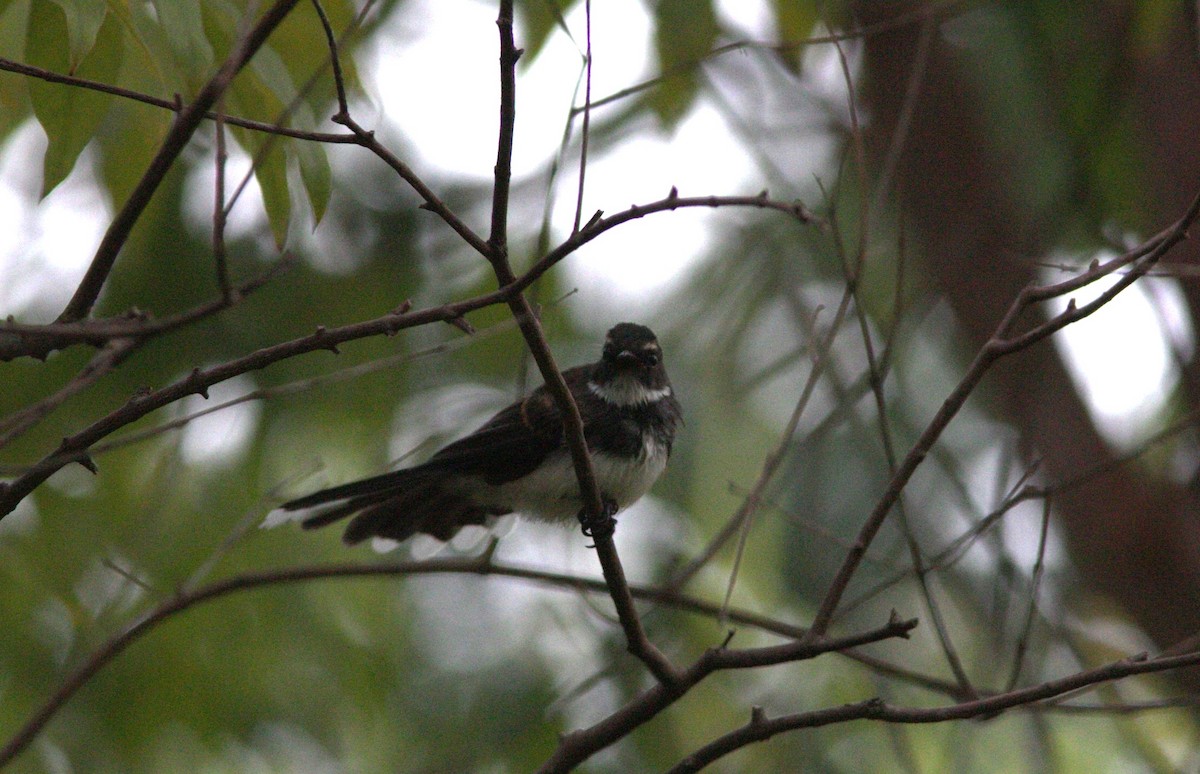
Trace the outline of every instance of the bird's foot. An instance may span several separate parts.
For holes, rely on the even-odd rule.
[[[609,537],[614,533],[617,522],[614,517],[619,509],[615,500],[605,497],[602,501],[602,510],[599,519],[591,518],[586,507],[581,509],[578,515],[583,534],[587,537],[594,538],[598,536]]]

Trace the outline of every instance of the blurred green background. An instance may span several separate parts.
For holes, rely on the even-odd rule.
[[[732,604],[802,626],[810,620],[849,543],[889,479],[882,428],[899,455],[908,450],[1023,285],[1060,280],[1168,226],[1200,187],[1200,91],[1194,6],[1167,2],[632,2],[594,3],[595,107],[583,220],[667,195],[754,194],[804,202],[825,224],[806,226],[774,213],[734,208],[657,214],[615,230],[557,266],[532,290],[560,365],[592,361],[610,324],[634,318],[657,331],[688,421],[663,481],[621,520],[616,542],[633,581],[663,583],[726,525],[775,447],[818,356],[827,364],[750,530]],[[931,619],[931,600],[974,687],[1003,690],[1019,662],[1019,684],[1033,684],[1143,650],[1158,651],[1200,632],[1200,546],[1194,525],[1200,391],[1194,342],[1196,247],[1182,246],[1087,338],[1043,344],[998,365],[914,478],[903,503],[868,554],[835,632],[880,626],[892,609],[923,621],[913,638],[865,649],[909,671],[956,683]],[[156,628],[86,683],[10,768],[15,772],[516,772],[537,769],[562,733],[599,720],[651,682],[628,655],[605,598],[476,575],[325,580],[238,593],[189,610]],[[283,498],[379,471],[463,434],[539,379],[503,306],[471,314],[474,337],[443,323],[286,360],[156,413],[112,437],[132,435],[259,389],[264,396],[96,455],[99,475],[66,467],[0,522],[0,731],[5,740],[100,645],[178,590],[247,571],[376,558],[369,548],[345,550],[336,533],[257,526]],[[297,263],[231,309],[155,340],[0,450],[0,474],[10,478],[137,391],[325,327],[374,318],[410,299],[418,309],[493,290],[491,271],[384,164],[360,148],[280,138],[230,127],[230,191],[257,156],[254,179],[231,216],[228,245],[231,276],[244,281],[292,252]],[[0,258],[0,315],[46,323],[62,310],[114,208],[125,201],[171,122],[169,110],[8,72],[0,74],[0,165],[7,233]],[[987,721],[899,727],[860,722],[782,735],[721,760],[713,771],[1179,771],[1197,767],[1193,673],[1123,683],[1073,698],[1075,704],[1173,705],[1143,712],[1020,710]],[[383,0],[342,41],[353,113],[476,229],[486,230],[497,109],[493,4]],[[242,0],[0,0],[0,57],[169,99],[194,97],[248,21]],[[586,40],[583,2],[518,2],[518,139],[510,238],[518,271],[568,234],[574,213],[582,115],[567,124]],[[659,771],[748,719],[752,705],[776,716],[880,696],[902,705],[939,706],[951,697],[835,655],[794,665],[717,676],[582,769],[597,772]],[[139,308],[161,317],[217,297],[211,232],[214,126],[204,124],[137,224],[100,301],[97,317]],[[339,132],[323,34],[311,4],[300,3],[226,95],[227,113],[271,123],[291,103],[289,126]],[[579,533],[521,523],[499,541],[496,560],[594,576],[600,571]],[[94,355],[84,346],[0,364],[0,419],[59,389]],[[722,642],[727,628],[708,618],[646,606],[649,635],[679,664]],[[728,545],[686,590],[718,603],[735,553]],[[323,0],[338,32],[365,9],[361,0]],[[834,323],[850,275],[854,298],[827,352],[815,348]],[[1050,491],[990,518],[1027,482]],[[1051,514],[1041,579],[1035,582],[1043,513]],[[735,646],[778,641],[739,627]],[[1124,386],[1100,406],[1097,390]],[[467,540],[442,554],[479,551]],[[434,549],[404,546],[392,558]],[[913,545],[927,570],[913,573]]]

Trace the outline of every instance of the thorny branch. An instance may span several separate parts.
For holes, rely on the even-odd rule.
[[[999,712],[1018,707],[1037,708],[1037,704],[1084,688],[1121,679],[1128,676],[1168,671],[1200,664],[1200,653],[1150,658],[1144,653],[1041,684],[951,705],[930,708],[897,706],[876,698],[832,708],[770,718],[759,708],[755,708],[747,725],[715,740],[686,758],[670,770],[671,774],[696,772],[722,757],[749,744],[765,740],[781,732],[860,720],[868,720],[907,724],[934,723],[991,716]]]
[[[910,452],[896,465],[890,482],[851,547],[808,631],[735,609],[728,610],[729,619],[785,634],[788,643],[747,649],[711,648],[687,667],[675,667],[646,636],[633,599],[649,599],[710,615],[725,614],[721,608],[662,589],[647,589],[627,584],[611,535],[599,531],[594,538],[606,583],[558,574],[492,564],[489,558],[400,564],[287,569],[239,576],[177,593],[110,640],[77,668],[0,752],[0,766],[19,754],[72,695],[123,650],[162,621],[204,602],[246,589],[320,578],[453,572],[521,578],[549,585],[610,593],[631,650],[656,677],[658,682],[595,725],[565,735],[542,771],[566,771],[639,728],[714,672],[793,662],[835,650],[889,674],[955,698],[956,704],[929,708],[898,707],[875,700],[770,719],[756,708],[748,725],[722,736],[681,762],[676,771],[694,771],[741,747],[784,731],[858,719],[921,723],[985,716],[1119,678],[1200,664],[1200,654],[1154,658],[1135,657],[1036,686],[991,693],[913,673],[853,650],[858,645],[906,636],[917,622],[893,619],[874,630],[836,639],[825,636],[857,567],[918,466],[995,361],[1034,344],[1100,308],[1138,278],[1181,239],[1200,211],[1200,196],[1176,224],[1137,249],[1063,283],[1028,288],[1013,302],[1008,314]],[[674,189],[660,201],[630,207],[606,218],[600,211],[518,277],[508,258],[507,227],[516,103],[516,62],[520,55],[513,36],[513,1],[500,1],[500,123],[489,235],[485,240],[445,204],[413,170],[350,116],[335,37],[319,0],[312,0],[327,36],[339,105],[333,121],[350,129],[348,134],[301,132],[224,115],[218,104],[233,78],[297,2],[278,0],[246,34],[192,103],[180,106],[133,92],[0,59],[0,69],[135,99],[179,113],[153,162],[112,224],[74,296],[56,323],[47,326],[0,323],[0,357],[39,354],[67,344],[84,343],[101,348],[87,369],[53,396],[0,423],[0,446],[121,362],[145,338],[226,308],[239,293],[229,285],[222,262],[220,215],[214,221],[214,250],[223,297],[208,305],[158,321],[142,317],[91,321],[86,320],[134,223],[202,120],[215,119],[220,139],[226,124],[321,142],[358,144],[387,164],[422,197],[424,204],[492,265],[499,288],[469,299],[411,312],[406,305],[377,319],[317,331],[193,373],[172,384],[133,396],[128,403],[67,438],[52,453],[0,488],[0,519],[57,469],[76,461],[95,469],[88,452],[103,438],[151,412],[234,376],[322,348],[336,352],[338,344],[438,321],[460,321],[469,311],[507,303],[561,412],[587,512],[598,520],[603,509],[576,405],[561,376],[539,322],[524,293],[540,276],[588,241],[629,220],[686,207],[752,207],[776,210],[805,223],[819,222],[800,204],[775,201],[766,196],[680,197]],[[1017,334],[1018,319],[1030,307],[1120,271],[1121,279],[1097,299]],[[805,401],[803,396],[775,454],[766,460],[756,495],[744,504],[747,519],[784,452]],[[585,111],[623,95],[586,103]],[[216,210],[221,211],[223,183],[218,183]]]
[[[0,767],[4,766],[23,751],[70,698],[93,677],[131,645],[170,618],[200,605],[240,592],[294,583],[336,578],[392,577],[443,574],[470,574],[518,579],[566,591],[586,590],[592,593],[602,593],[608,590],[606,583],[570,575],[529,568],[491,563],[484,558],[451,558],[381,564],[365,564],[295,567],[236,575],[201,586],[182,589],[162,601],[131,625],[108,639],[73,670],[59,687],[0,749]],[[715,658],[714,668],[746,668],[758,661],[777,664],[780,658],[811,658],[826,652],[846,650],[858,645],[906,635],[914,622],[891,621],[878,629],[842,639],[826,641],[816,645],[790,645],[736,652],[742,654]],[[656,589],[634,586],[629,592],[640,598],[709,616],[717,615],[717,607],[697,599]],[[783,630],[784,636],[792,636],[787,627],[755,614],[735,609],[729,612],[730,619],[752,626],[763,626],[768,630]]]
[[[276,0],[269,10],[241,38],[220,68],[205,85],[190,104],[180,112],[148,168],[108,228],[90,265],[75,293],[59,317],[59,322],[74,322],[87,316],[98,297],[116,261],[118,254],[154,193],[198,127],[241,69],[267,40],[299,0]]]
[[[934,444],[994,363],[1003,357],[1026,348],[1045,339],[1062,328],[1095,312],[1153,267],[1164,254],[1186,237],[1188,229],[1200,215],[1200,194],[1181,218],[1173,225],[1136,248],[1103,264],[1096,264],[1080,275],[1060,283],[1025,288],[1013,302],[992,338],[982,347],[958,384],[897,468],[880,499],[861,528],[855,542],[843,561],[814,619],[811,630],[814,635],[821,635],[828,629],[838,605],[866,551],[914,473]],[[1130,267],[1109,289],[1087,304],[1078,307],[1072,299],[1065,311],[1023,333],[1013,333],[1024,312],[1034,304],[1068,294],[1126,267]]]

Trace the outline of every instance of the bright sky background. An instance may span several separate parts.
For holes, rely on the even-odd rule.
[[[385,43],[364,58],[364,78],[380,112],[359,118],[360,122],[391,122],[422,153],[417,167],[482,178],[489,176],[494,162],[497,115],[495,4],[469,0],[413,0],[399,17]],[[87,265],[112,214],[112,206],[96,188],[88,152],[68,180],[38,204],[39,175],[29,162],[40,157],[45,139],[32,122],[12,135],[0,151],[0,315],[13,314],[24,321],[47,321],[60,311]],[[1177,376],[1165,340],[1189,350],[1193,345],[1177,288],[1170,280],[1155,280],[1153,298],[1137,285],[1095,316],[1056,337],[1105,433],[1122,446],[1137,438],[1140,422],[1154,413]],[[662,197],[674,185],[685,195],[754,193],[765,186],[755,166],[716,110],[702,101],[670,136],[642,133],[609,154],[593,156],[588,167],[585,218],[596,209],[611,211]],[[602,304],[605,317],[636,312],[671,287],[701,255],[712,235],[712,213],[695,209],[642,220],[604,236],[565,263],[572,284],[582,289],[576,302],[584,309]],[[557,149],[580,69],[580,52],[567,37],[556,33],[530,68],[520,71],[514,171],[518,176],[541,175]],[[640,0],[606,0],[593,4],[594,96],[600,97],[650,76],[650,21]],[[238,421],[254,421],[246,411],[223,412],[186,430],[209,440],[186,445],[190,455],[218,459],[231,456],[219,441],[239,445]],[[745,37],[770,38],[770,15],[763,0],[725,0],[719,4],[723,21],[744,31]],[[566,234],[574,217],[574,172],[565,174],[554,219],[558,235]],[[198,193],[192,218],[207,227],[212,175],[206,166],[188,183]],[[263,226],[254,188],[235,212],[230,227],[239,233]],[[566,19],[578,42],[585,39],[582,3]],[[816,66],[805,71],[822,72],[820,56],[832,61],[833,49],[813,47]],[[838,88],[837,68],[828,67],[835,80],[814,88]],[[1083,291],[1076,298],[1082,303],[1092,296]]]

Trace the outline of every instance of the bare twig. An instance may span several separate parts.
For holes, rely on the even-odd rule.
[[[900,464],[881,497],[860,530],[854,546],[847,554],[819,609],[812,626],[813,634],[824,634],[839,603],[866,550],[883,524],[916,469],[993,364],[1004,356],[1021,350],[1043,340],[1062,328],[1095,312],[1152,267],[1159,258],[1186,237],[1187,230],[1200,214],[1200,196],[1197,196],[1180,219],[1164,231],[1127,253],[1062,283],[1026,287],[1013,302],[992,338],[980,349],[963,377]],[[1033,304],[1067,294],[1130,264],[1132,269],[1093,301],[1081,306],[1070,303],[1065,311],[1021,334],[1014,334],[1013,330],[1021,314]]]
[[[1043,499],[1041,524],[1036,557],[1030,582],[1029,597],[1025,618],[1014,652],[1013,664],[1008,683],[1008,689],[1011,690],[1017,686],[1024,665],[1024,661],[1038,608],[1038,598],[1045,566],[1044,561],[1048,537],[1052,498],[1048,496]]]
[[[99,295],[116,261],[118,254],[154,193],[201,122],[241,69],[265,42],[267,38],[293,8],[299,0],[277,0],[249,31],[239,39],[233,50],[217,72],[205,85],[190,104],[181,110],[146,171],[108,228],[89,267],[70,301],[59,317],[59,322],[74,322],[87,316]]]
[[[592,89],[593,57],[592,32],[592,11],[591,0],[585,0],[586,40],[585,75],[585,91],[583,117],[581,132],[580,155],[577,197],[574,222],[572,232],[578,232],[581,227],[590,131]]]
[[[863,38],[893,30],[928,19],[933,19],[948,13],[956,5],[961,4],[961,0],[949,0],[941,3],[925,4],[910,12],[899,14],[893,18],[852,30],[807,38],[800,40],[775,43],[765,43],[758,41],[737,41],[719,46],[696,60],[685,62],[661,72],[658,76],[617,91],[593,102],[592,107],[601,107],[643,92],[680,73],[692,72],[704,62],[728,53],[749,50],[760,50],[779,54],[788,53],[809,45],[828,44]],[[577,108],[575,112],[581,112],[582,108]]]
[[[507,212],[511,180],[512,145],[515,127],[516,63],[521,53],[516,47],[513,35],[513,0],[501,0],[497,23],[500,40],[500,74],[501,84],[500,127],[493,193],[491,227],[486,254],[501,287],[516,287],[517,281],[510,266],[507,249]],[[603,504],[583,432],[583,425],[579,410],[555,362],[537,317],[519,288],[507,299],[510,308],[517,319],[532,355],[562,416],[566,441],[571,453],[585,511],[598,523],[602,516]],[[679,674],[662,653],[649,641],[638,617],[611,534],[598,531],[594,536],[595,547],[631,652],[640,659],[663,685],[675,685]]]
[[[73,86],[109,94],[178,113],[186,108],[176,101],[157,97],[121,87],[76,76],[57,73],[41,68],[0,57],[0,70],[19,74],[53,83]],[[358,141],[353,134],[306,131],[234,116],[226,116],[224,120],[227,124],[255,131],[279,135],[296,139],[333,144],[353,144]],[[203,117],[215,121],[219,115],[216,110],[208,110]]]
[[[585,590],[604,594],[608,589],[606,582],[531,568],[493,564],[484,557],[399,562],[384,564],[346,564],[275,569],[237,575],[196,587],[183,589],[161,602],[131,625],[108,639],[68,675],[56,690],[0,749],[0,767],[5,766],[24,750],[62,707],[84,685],[132,644],[167,620],[195,607],[236,593],[287,584],[320,580],[448,574],[472,574],[517,579],[567,591]],[[774,659],[787,655],[803,658],[894,637],[902,637],[911,629],[910,622],[891,622],[884,627],[847,638],[803,647],[791,645],[760,649],[761,653],[751,656],[727,657],[726,665],[714,664],[715,668],[737,668],[739,660]],[[709,616],[717,615],[716,606],[682,595],[636,586],[630,592],[639,597]],[[771,624],[768,618],[733,609],[730,618],[749,625],[759,622]]]
[[[52,411],[68,399],[92,384],[152,337],[207,317],[227,308],[233,303],[260,288],[279,271],[291,265],[292,257],[286,254],[283,259],[255,277],[239,286],[229,299],[219,298],[184,312],[159,320],[139,318],[44,326],[24,326],[31,329],[36,342],[36,335],[43,333],[42,327],[51,329],[74,328],[80,331],[103,327],[105,334],[97,337],[96,342],[104,348],[66,385],[54,393],[31,405],[0,420],[0,449],[39,422]],[[0,325],[0,333],[5,332],[6,326]]]
[[[876,698],[843,706],[768,719],[763,712],[757,711],[746,725],[715,740],[686,758],[670,770],[671,774],[683,774],[698,771],[729,753],[753,743],[766,740],[781,732],[858,720],[911,724],[934,723],[990,716],[1008,709],[1030,705],[1086,687],[1121,679],[1129,676],[1173,670],[1200,664],[1200,652],[1181,656],[1150,658],[1140,654],[1093,669],[1079,672],[1063,678],[993,696],[946,706],[927,708],[896,706]]]
[[[225,236],[227,211],[225,197],[225,178],[227,158],[225,131],[224,106],[224,99],[220,97],[217,101],[217,118],[215,124],[215,166],[214,199],[212,237],[213,252],[218,284],[223,300],[227,302],[231,300],[232,288],[230,284],[227,262]]]
[[[85,366],[65,385],[51,394],[0,420],[0,448],[4,447],[38,423],[69,398],[88,388],[122,361],[136,348],[137,342],[132,339],[125,338],[110,340],[101,350],[97,351]]]
[[[843,650],[862,643],[907,636],[916,625],[916,620],[903,621],[894,616],[887,624],[872,631],[843,638],[829,639],[821,638],[791,642],[784,645],[736,650],[721,648],[710,649],[691,666],[680,674],[674,686],[656,684],[618,710],[591,727],[571,732],[562,737],[553,756],[538,770],[539,774],[557,774],[570,771],[593,754],[627,735],[669,706],[689,689],[716,671],[758,667],[813,658],[827,652]]]

